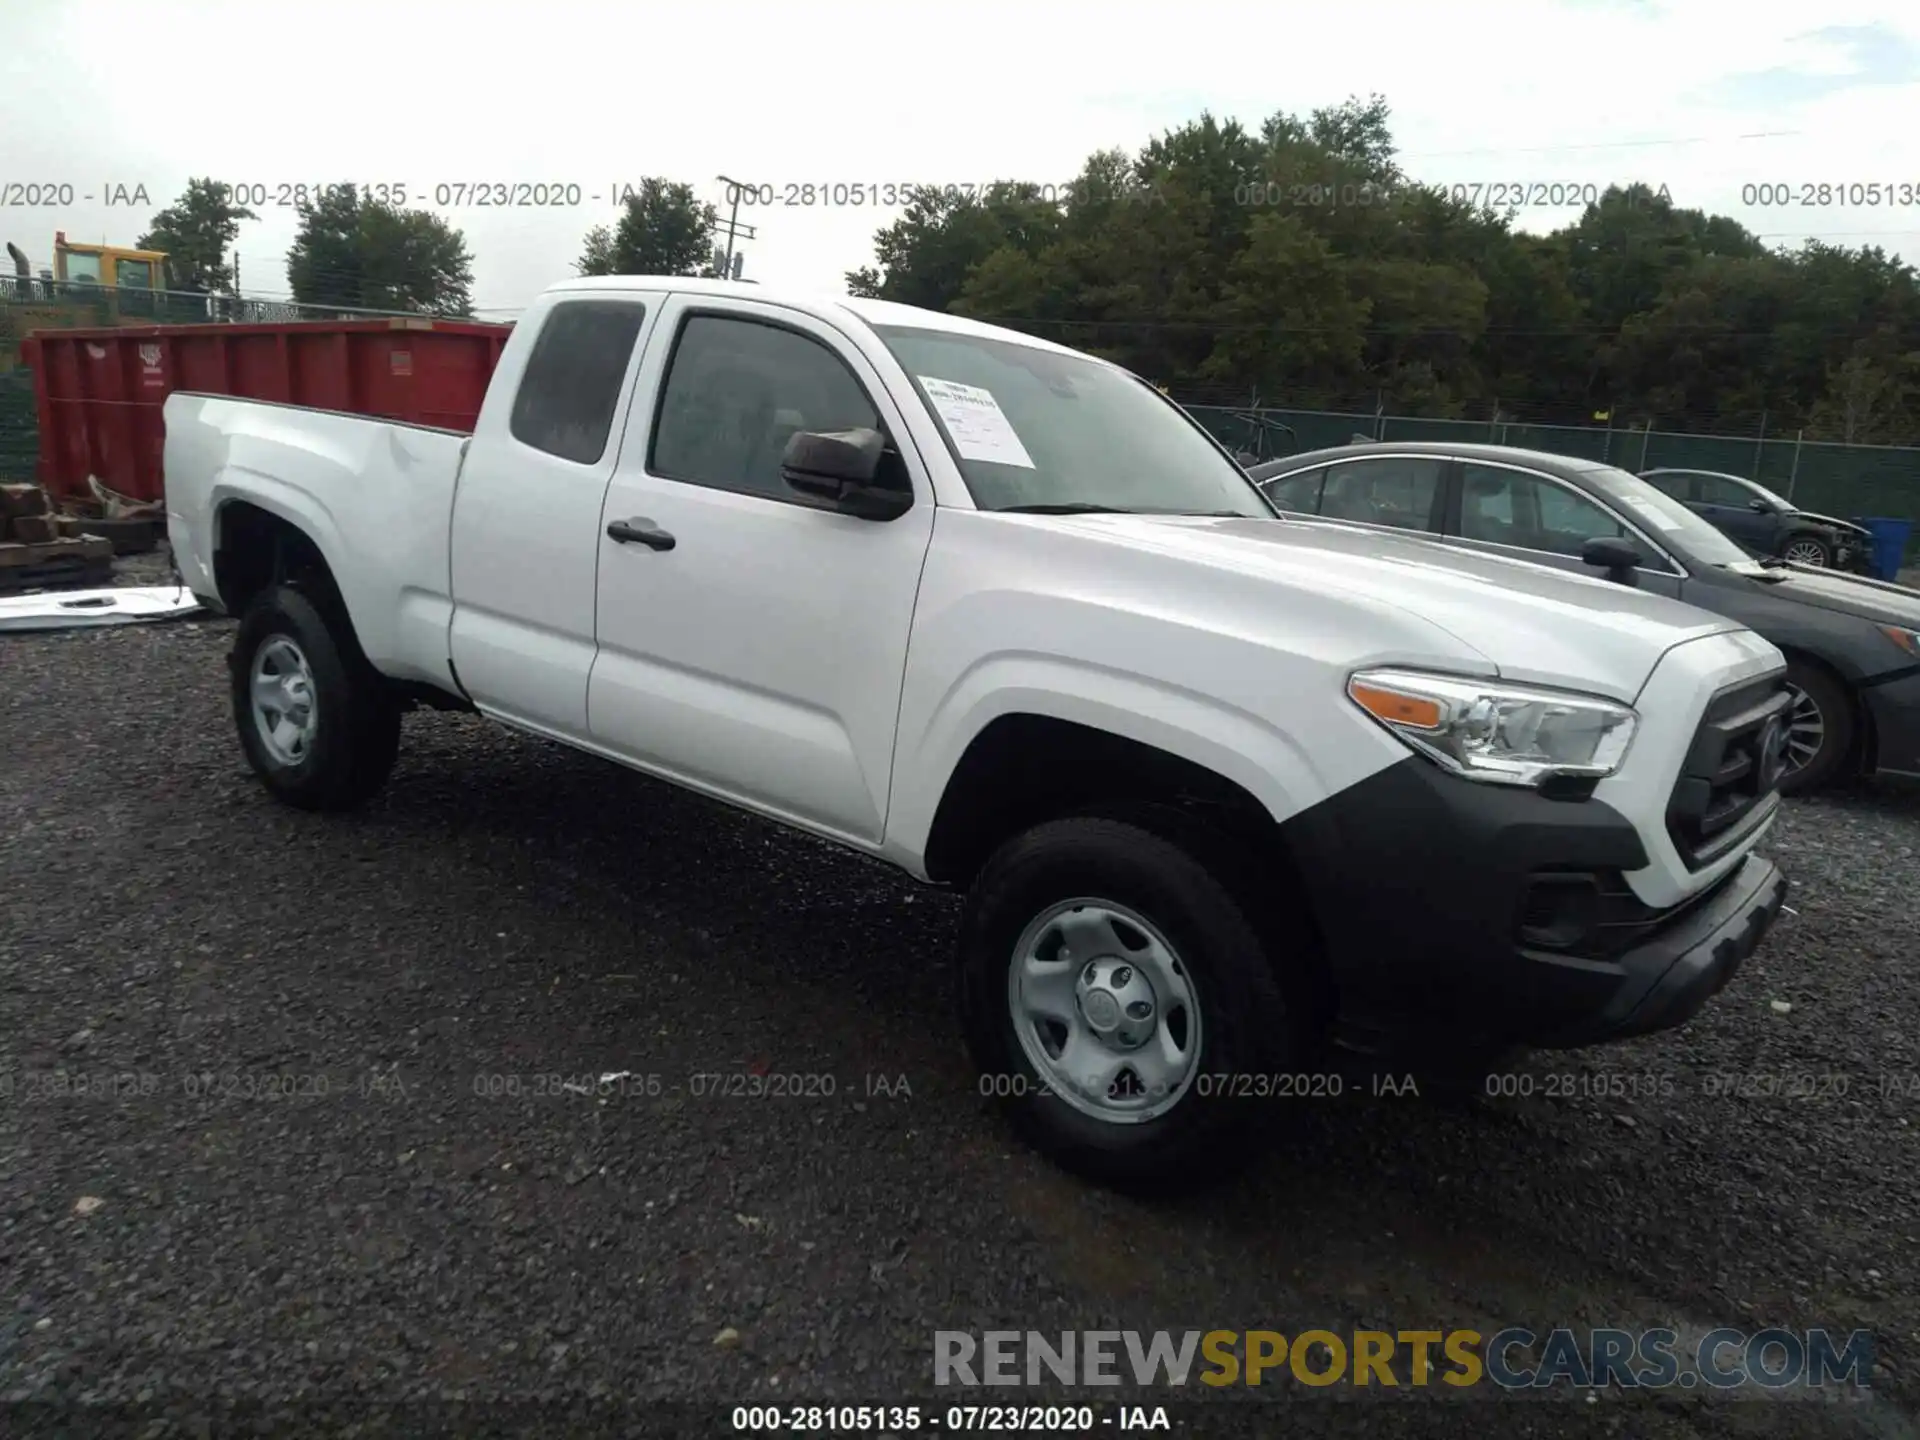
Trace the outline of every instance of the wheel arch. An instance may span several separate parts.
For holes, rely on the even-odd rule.
[[[1187,847],[1221,876],[1263,936],[1276,938],[1281,924],[1304,925],[1313,943],[1307,978],[1328,991],[1324,939],[1302,866],[1286,831],[1263,802],[1241,783],[1189,757],[1101,727],[1042,713],[1018,711],[997,716],[975,735],[948,778],[927,837],[922,864],[929,879],[957,887],[967,887],[993,852],[1009,839],[1049,819],[1094,814],[1131,823]]]

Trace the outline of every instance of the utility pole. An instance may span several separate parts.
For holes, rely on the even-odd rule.
[[[734,249],[736,238],[757,239],[754,229],[751,225],[742,226],[737,219],[741,193],[750,186],[724,175],[715,177],[730,188],[730,214],[725,224],[726,244],[723,258],[719,267],[721,278],[739,279],[739,270],[735,263]]]

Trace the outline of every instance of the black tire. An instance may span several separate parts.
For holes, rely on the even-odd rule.
[[[1832,547],[1823,537],[1809,532],[1800,532],[1788,535],[1780,544],[1779,555],[1785,557],[1788,551],[1796,546],[1805,548],[1813,552],[1802,557],[1796,562],[1825,567],[1832,564]]]
[[[365,659],[342,616],[301,589],[281,585],[265,590],[245,609],[229,659],[234,719],[247,760],[274,797],[298,808],[323,812],[351,809],[365,802],[383,786],[397,759],[401,715],[384,681]],[[308,663],[316,722],[311,743],[296,763],[289,763],[272,753],[256,722],[251,693],[252,668],[259,651],[277,638],[291,640]]]
[[[1787,681],[1798,692],[1795,711],[1790,715],[1790,725],[1803,715],[1803,702],[1811,705],[1821,725],[1818,747],[1810,759],[1787,774],[1781,784],[1782,794],[1808,794],[1832,782],[1846,763],[1853,746],[1855,723],[1852,702],[1843,685],[1823,667],[1794,657],[1788,664]],[[1796,735],[1789,732],[1790,760]]]
[[[1119,1188],[1159,1191],[1188,1188],[1220,1178],[1256,1153],[1253,1123],[1274,1105],[1300,1102],[1228,1095],[1228,1087],[1202,1078],[1235,1075],[1254,1079],[1292,1072],[1310,1052],[1299,1033],[1305,1008],[1289,1006],[1276,968],[1242,906],[1199,858],[1200,848],[1111,817],[1080,817],[1047,822],[1007,842],[985,865],[970,891],[961,928],[959,963],[963,1025],[984,1093],[994,1093],[1023,1137],[1066,1168]],[[1008,996],[1009,973],[1021,935],[1048,907],[1085,895],[1124,905],[1160,930],[1178,955],[1182,972],[1194,989],[1201,1017],[1196,1077],[1170,1111],[1137,1123],[1102,1121],[1049,1092],[1019,1041]]]

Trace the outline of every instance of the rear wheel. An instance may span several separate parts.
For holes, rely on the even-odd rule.
[[[1780,558],[1789,562],[1818,567],[1828,566],[1831,562],[1831,552],[1826,542],[1811,534],[1797,534],[1789,537],[1780,552]]]
[[[361,655],[344,619],[331,614],[300,588],[280,586],[263,591],[245,611],[230,658],[233,711],[242,746],[252,767],[276,798],[310,811],[347,809],[366,801],[384,784],[397,758],[401,714],[382,678]]]
[[[1787,682],[1791,697],[1786,748],[1786,769],[1780,786],[1784,794],[1801,794],[1820,788],[1836,777],[1851,748],[1854,724],[1852,707],[1844,688],[1828,671],[1796,658],[1788,663]]]
[[[963,1020],[984,1093],[997,1098],[1025,1138],[1066,1167],[1114,1185],[1160,1189],[1201,1183],[1237,1166],[1251,1156],[1261,1097],[1273,1099],[1270,1078],[1305,1056],[1292,1034],[1296,1022],[1252,923],[1193,848],[1134,824],[1107,818],[1076,818],[1045,823],[1009,842],[989,860],[969,895],[960,952]]]

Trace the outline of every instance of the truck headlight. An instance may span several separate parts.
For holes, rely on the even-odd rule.
[[[1348,682],[1348,695],[1366,713],[1422,755],[1469,779],[1533,787],[1550,777],[1599,778],[1615,773],[1624,759],[1638,721],[1633,709],[1601,698],[1423,672],[1383,669],[1355,673]]]

